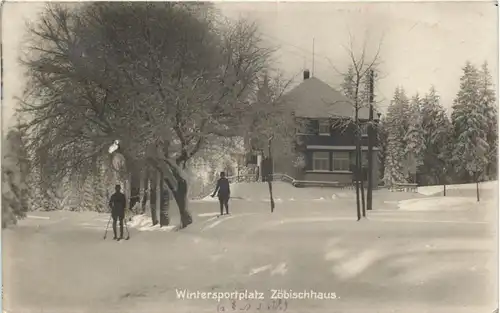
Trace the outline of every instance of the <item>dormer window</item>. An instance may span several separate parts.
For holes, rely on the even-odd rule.
[[[321,135],[330,136],[331,132],[331,125],[329,120],[325,119],[326,120],[319,120],[319,127],[318,131],[319,135]]]

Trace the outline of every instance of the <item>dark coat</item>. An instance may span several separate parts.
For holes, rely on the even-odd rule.
[[[119,192],[115,192],[111,197],[109,202],[109,206],[111,207],[113,216],[114,215],[123,216],[125,212],[126,202],[126,198],[124,194]]]
[[[221,198],[229,198],[230,196],[230,186],[229,182],[227,178],[220,178],[217,183],[216,189],[214,193],[214,194],[217,193],[218,197]]]

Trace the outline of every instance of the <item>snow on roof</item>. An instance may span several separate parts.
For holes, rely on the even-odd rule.
[[[355,113],[354,107],[351,101],[341,93],[319,79],[312,77],[303,81],[284,96],[283,100],[293,106],[295,112],[295,116],[299,117],[312,118],[343,117],[354,117]],[[359,118],[364,119],[368,119],[368,108],[361,108],[359,111]]]

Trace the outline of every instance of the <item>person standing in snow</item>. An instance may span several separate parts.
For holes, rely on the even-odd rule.
[[[109,205],[111,209],[112,218],[113,220],[113,224],[114,240],[118,240],[123,239],[123,231],[125,212],[126,203],[126,199],[125,195],[121,191],[121,186],[116,184],[115,188],[115,192],[110,198]],[[117,237],[117,219],[120,223],[120,238]]]
[[[228,179],[226,177],[225,172],[221,172],[219,180],[217,181],[217,185],[212,197],[215,197],[216,193],[217,193],[219,200],[220,206],[220,210],[221,214],[219,215],[224,215],[223,210],[224,206],[226,210],[226,214],[229,214],[229,208],[228,204],[230,197],[230,187]]]

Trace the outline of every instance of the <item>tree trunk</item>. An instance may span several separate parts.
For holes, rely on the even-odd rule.
[[[155,213],[155,218],[159,223],[160,221],[161,211],[162,193],[161,195],[162,189],[162,184],[163,186],[162,179],[162,173],[160,172],[156,172],[155,179],[156,177],[156,192],[155,196],[156,200]]]
[[[356,193],[357,215],[358,222],[361,218],[360,201],[360,191],[359,180],[360,176],[359,165],[360,161],[359,148],[360,144],[359,137],[360,128],[359,130],[359,116],[358,95],[358,91],[359,85],[357,85],[355,92],[355,118],[354,122],[355,126],[356,146],[356,151],[355,156],[356,154],[355,163],[356,163],[355,167]]]
[[[359,175],[359,156],[357,148],[356,146],[356,161],[355,159],[356,164],[355,169],[355,180],[356,194],[357,214],[357,220],[359,221],[361,218],[360,197]],[[359,144],[357,141],[356,145],[357,146]]]
[[[186,227],[190,224],[192,223],[192,217],[188,209],[187,192],[187,182],[183,179],[178,182],[178,188],[176,191],[172,191],[174,198],[175,199],[178,206],[181,219],[181,228],[185,228]]]
[[[167,189],[164,182],[164,178],[162,174],[160,174],[161,176],[159,189],[160,199],[160,217],[159,219],[160,223],[160,227],[164,226],[168,226],[170,222],[169,213],[169,205],[170,203],[168,187]]]
[[[443,196],[446,196],[446,184],[443,184]]]
[[[267,164],[272,170],[269,171],[267,179],[270,197],[271,213],[273,213],[274,212],[275,204],[273,196],[272,187],[273,174],[274,168],[272,165],[273,164]],[[270,162],[273,160],[272,157],[272,152],[271,148],[272,140],[272,136],[268,141],[268,162]]]
[[[150,177],[150,209],[151,213],[152,223],[154,225],[158,224],[159,222],[157,214],[157,195],[156,197],[157,191],[157,173],[156,173]]]
[[[272,184],[273,183],[269,180],[267,181],[269,190],[270,197],[271,213],[273,213],[274,212],[275,204],[273,197]]]
[[[187,197],[188,193],[188,181],[183,176],[183,171],[173,162],[167,159],[167,163],[170,168],[174,178],[177,183],[177,189],[171,189],[179,209],[179,211],[181,218],[181,228],[185,228],[193,222],[192,217],[188,209],[188,201]]]
[[[163,181],[172,192],[175,200],[178,206],[181,218],[181,228],[187,227],[188,225],[192,223],[192,218],[188,208],[188,202],[187,198],[188,188],[188,181],[182,176],[183,171],[175,162],[167,158],[165,159],[150,158],[149,160],[151,164],[158,172],[162,172],[163,176]],[[153,197],[152,193],[150,197]]]
[[[91,166],[91,179],[93,188],[92,193],[92,208],[96,210],[94,211],[100,212],[101,203],[99,203],[98,190],[98,185],[100,177],[99,178],[98,160],[97,156],[93,156],[95,157],[92,157]]]
[[[358,162],[358,167],[361,184],[360,187],[361,201],[362,217],[366,217],[365,195],[364,186],[364,174],[362,164],[362,153],[360,145],[361,145],[361,139],[362,138],[358,137],[358,149],[357,153],[359,154]]]
[[[480,198],[479,187],[479,181],[480,180],[476,179],[476,184],[477,198],[477,202],[480,202]]]
[[[132,172],[130,176],[130,210],[133,210],[133,213],[136,214],[141,211],[135,206],[139,203],[139,207],[140,205],[141,191],[141,172],[139,168],[133,167]]]
[[[143,179],[142,186],[143,184],[142,191],[143,189],[142,204],[142,214],[150,214],[151,212],[146,210],[148,198],[150,198],[148,196],[150,192],[149,187],[150,189],[150,176],[149,169],[146,167],[144,170],[144,174],[142,178]]]
[[[144,204],[144,199],[146,194],[145,189],[146,187],[144,179],[145,175],[145,170],[143,167],[140,172],[139,183],[139,198],[138,211],[140,214],[144,214],[144,209],[145,211]]]
[[[129,200],[127,204],[128,209],[130,210],[131,208],[131,204],[130,202],[132,194],[131,189],[131,180],[132,176],[131,172],[128,172],[126,178],[124,182],[125,188],[125,195],[127,200]]]

